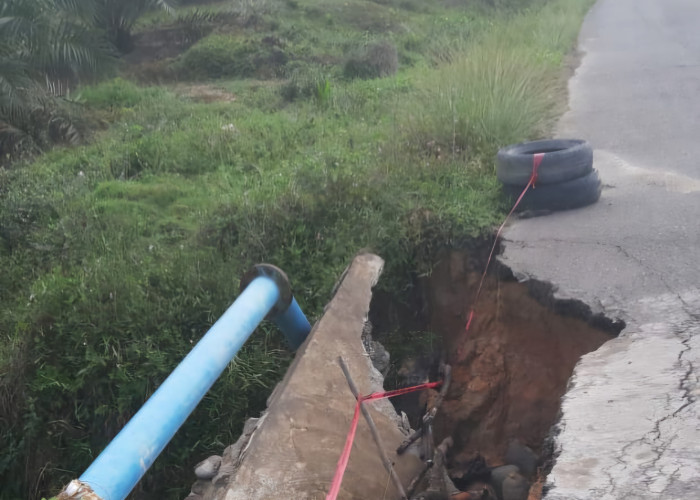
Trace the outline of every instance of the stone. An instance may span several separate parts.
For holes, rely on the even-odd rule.
[[[384,376],[387,374],[390,366],[390,353],[386,350],[382,344],[373,340],[370,343],[370,353],[369,351],[370,358],[375,368]]]
[[[496,493],[498,498],[501,499],[503,498],[503,484],[507,477],[512,473],[519,473],[518,467],[514,465],[505,465],[498,467],[494,468],[491,472],[491,476],[490,483]]]
[[[509,443],[506,455],[506,462],[509,464],[516,465],[520,471],[526,478],[531,479],[536,475],[539,458],[536,453],[530,448],[517,440],[513,440]]]
[[[211,456],[206,459],[198,464],[195,468],[195,474],[198,479],[210,479],[214,477],[217,473],[221,465],[222,460],[221,456]]]
[[[508,474],[502,484],[502,500],[527,500],[528,497],[530,484],[524,476],[518,472],[513,471]]]

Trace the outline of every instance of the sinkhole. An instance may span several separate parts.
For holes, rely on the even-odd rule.
[[[487,248],[474,248],[467,250],[444,250],[430,273],[417,279],[413,288],[399,302],[379,290],[375,291],[370,310],[373,338],[386,346],[392,357],[385,384],[388,389],[436,379],[440,360],[452,365],[452,384],[434,423],[435,445],[449,435],[455,441],[447,457],[447,470],[455,485],[462,490],[471,489],[476,481],[487,481],[492,468],[523,460],[522,450],[533,451],[534,469],[528,472],[529,499],[541,498],[546,476],[556,458],[553,444],[562,398],[579,359],[619,334],[625,323],[593,314],[585,304],[575,301],[558,301],[553,298],[552,287],[538,281],[518,282],[508,269],[496,263],[487,277],[478,303],[474,305],[475,316],[468,332],[465,327],[486,258]],[[394,398],[397,411],[406,413],[413,428],[417,428],[432,395],[424,392]]]

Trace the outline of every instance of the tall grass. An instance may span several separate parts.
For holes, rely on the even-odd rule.
[[[551,76],[538,67],[531,64],[527,52],[516,51],[496,44],[476,47],[456,61],[443,68],[425,74],[416,84],[418,88],[418,104],[409,114],[407,125],[411,139],[419,144],[436,141],[452,154],[457,155],[461,152],[476,150],[480,152],[542,134],[551,108],[551,94],[553,87]]]
[[[424,71],[416,79],[417,99],[407,111],[404,128],[411,143],[417,148],[435,142],[455,156],[465,152],[492,153],[499,146],[545,135],[551,125],[551,121],[558,113],[565,94],[565,81],[561,74],[560,67],[576,36],[582,14],[592,2],[588,0],[554,0],[539,10],[501,20],[481,35],[478,42],[455,50],[452,46],[442,47],[440,58],[450,62],[434,70]]]

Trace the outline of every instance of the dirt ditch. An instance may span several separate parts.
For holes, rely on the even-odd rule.
[[[453,384],[435,422],[435,442],[451,435],[455,443],[448,458],[448,468],[457,485],[464,489],[482,457],[489,468],[506,464],[509,443],[517,442],[532,449],[538,457],[539,473],[532,480],[531,499],[540,498],[543,478],[551,465],[552,453],[547,443],[559,415],[560,402],[576,364],[583,355],[596,349],[619,333],[624,325],[593,316],[584,305],[572,302],[558,303],[551,299],[551,289],[539,283],[518,283],[507,269],[498,268],[487,278],[469,333],[464,329],[483,266],[483,249],[469,251],[445,251],[428,277],[420,279],[406,305],[391,303],[380,293],[375,295],[370,316],[375,328],[375,338],[381,342],[388,332],[395,332],[385,341],[390,345],[404,331],[425,331],[434,333],[438,339],[433,348],[421,347],[419,353],[402,361],[399,380],[412,383],[428,376],[442,356],[453,368]],[[419,400],[396,400],[397,409],[407,411],[413,423],[419,418],[427,396]]]

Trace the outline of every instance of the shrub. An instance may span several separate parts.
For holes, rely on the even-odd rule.
[[[242,78],[256,76],[271,76],[278,72],[288,61],[288,55],[276,44],[253,40],[242,40],[235,37],[218,34],[214,34],[203,39],[193,46],[185,53],[177,64],[178,71],[184,76],[197,79],[208,78],[235,77]]]
[[[321,67],[302,63],[296,66],[289,74],[287,82],[281,87],[280,91],[282,96],[285,100],[290,102],[313,97],[319,97],[319,89],[324,88],[328,80],[327,76]]]
[[[398,53],[394,44],[384,40],[371,43],[359,54],[349,58],[345,64],[344,71],[346,77],[351,78],[359,78],[366,79],[390,76],[396,73],[398,69]]]
[[[552,114],[551,98],[553,81],[542,74],[544,70],[524,54],[494,46],[473,50],[466,56],[436,71],[429,73],[415,84],[421,89],[420,96],[407,121],[413,144],[422,145],[435,142],[454,154],[472,149],[491,151],[501,145],[516,142],[539,135],[543,132],[548,117]]]

